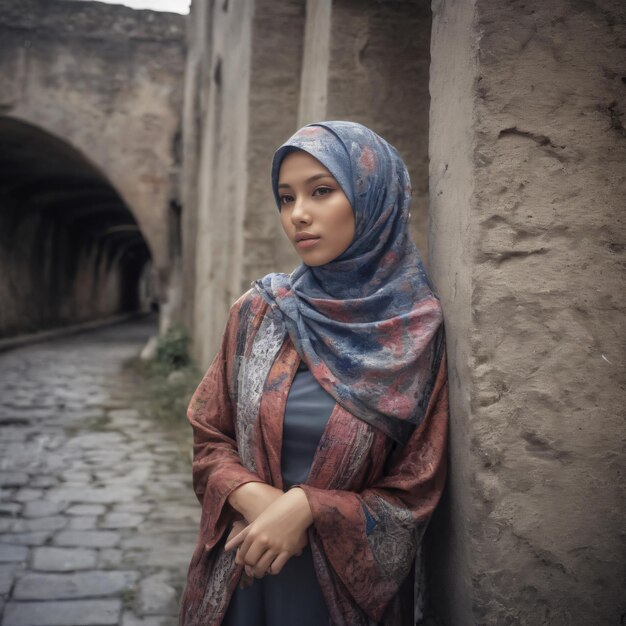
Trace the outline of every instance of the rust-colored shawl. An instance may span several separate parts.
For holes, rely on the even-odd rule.
[[[321,439],[306,483],[301,485],[309,499],[314,521],[308,532],[316,573],[330,611],[332,624],[350,626],[371,625],[403,626],[413,621],[402,612],[400,588],[419,558],[419,549],[424,529],[441,495],[445,479],[448,402],[445,347],[433,369],[433,381],[424,417],[402,447],[381,431],[336,403]],[[280,464],[283,418],[289,389],[300,359],[282,321],[256,290],[251,289],[232,305],[221,348],[191,400],[187,415],[194,434],[193,484],[203,508],[198,539],[192,558],[180,609],[180,626],[219,626],[243,568],[234,564],[234,552],[226,553],[222,547],[236,513],[226,501],[232,490],[249,481],[263,481],[283,489]],[[416,596],[421,590],[416,577]]]

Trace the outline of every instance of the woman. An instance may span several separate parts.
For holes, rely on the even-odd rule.
[[[427,523],[443,489],[448,412],[445,343],[441,307],[430,286],[409,231],[410,182],[407,169],[394,147],[365,126],[343,120],[305,125],[275,152],[272,167],[272,186],[283,229],[303,261],[290,275],[274,273],[256,281],[232,306],[220,350],[190,402],[188,417],[194,432],[193,486],[202,505],[200,532],[181,603],[180,622],[182,626],[394,625],[412,624],[420,617],[421,591],[419,547]]]

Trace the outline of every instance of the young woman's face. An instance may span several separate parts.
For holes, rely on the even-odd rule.
[[[282,227],[304,263],[310,266],[318,266],[332,261],[348,248],[354,238],[355,226],[354,213],[349,201],[340,186],[329,171],[316,159],[306,152],[299,150],[288,153],[282,161],[279,173],[278,188],[281,207],[280,216]]]

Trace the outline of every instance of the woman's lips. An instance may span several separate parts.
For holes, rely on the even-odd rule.
[[[300,248],[309,248],[313,246],[318,242],[320,238],[316,237],[317,238],[310,238],[299,240],[301,241],[296,242],[296,246]]]

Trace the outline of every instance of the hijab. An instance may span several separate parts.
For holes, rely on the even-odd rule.
[[[342,406],[355,416],[382,430],[396,441],[403,443],[424,416],[442,349],[443,329],[441,307],[427,277],[417,248],[410,236],[408,224],[411,195],[409,172],[396,149],[372,130],[358,123],[346,121],[327,121],[305,125],[276,150],[272,160],[271,181],[277,208],[281,208],[278,181],[282,159],[293,150],[305,150],[329,170],[349,200],[355,215],[355,235],[349,247],[332,261],[317,267],[302,263],[290,273],[271,273],[251,283],[269,304],[273,313],[280,316],[298,353],[322,387]]]

